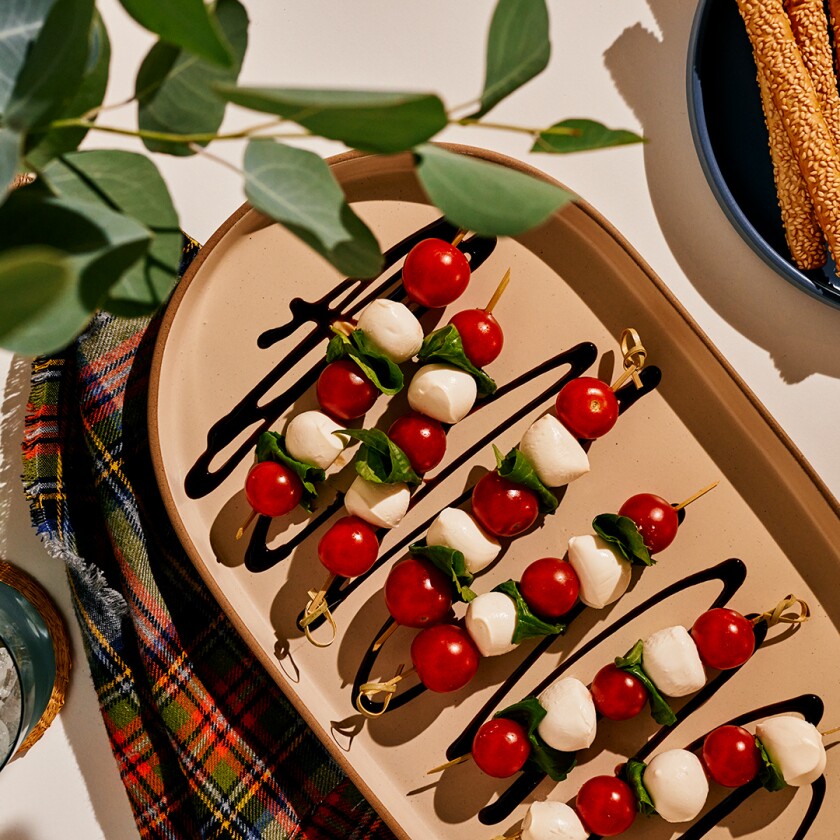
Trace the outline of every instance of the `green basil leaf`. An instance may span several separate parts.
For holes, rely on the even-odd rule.
[[[428,140],[447,125],[448,118],[442,101],[435,94],[316,89],[253,87],[238,87],[228,84],[216,84],[215,90],[228,101],[253,110],[269,113],[297,123],[316,135],[340,141],[353,148],[386,154],[404,151]]]
[[[244,163],[246,196],[253,206],[285,227],[347,276],[366,278],[376,276],[380,271],[383,259],[375,236],[347,204],[343,193],[328,165],[317,154],[269,140],[250,140],[247,146]]]
[[[771,758],[762,742],[756,736],[755,743],[759,750],[762,764],[762,768],[759,773],[759,779],[764,787],[771,792],[775,792],[781,790],[787,786],[780,768]]]
[[[545,0],[498,0],[491,23],[487,45],[485,79],[479,110],[471,116],[478,118],[489,112],[499,102],[545,69],[550,57],[549,24],[548,11]]]
[[[608,513],[596,515],[591,524],[597,535],[607,542],[613,544],[627,561],[633,564],[643,566],[651,566],[656,562],[645,545],[642,537],[636,525],[630,518]]]
[[[176,281],[180,258],[182,237],[177,214],[166,186],[154,163],[144,155],[118,150],[93,150],[69,153],[49,164],[42,173],[50,188],[59,196],[81,202],[102,203],[135,219],[150,230],[153,237],[148,251],[142,260],[130,268],[110,290],[103,307],[116,314],[132,316],[153,312],[166,300]]]
[[[456,367],[472,375],[476,382],[478,397],[483,397],[493,394],[497,389],[496,382],[482,370],[471,363],[466,355],[460,335],[456,327],[451,324],[432,332],[425,337],[418,355],[419,360],[426,363],[437,362],[448,364]]]
[[[500,592],[511,598],[516,608],[517,620],[512,639],[512,644],[518,644],[527,639],[563,634],[568,626],[564,623],[549,623],[534,615],[522,595],[516,582],[510,579],[496,586],[492,591]]]
[[[574,200],[575,196],[558,186],[524,173],[499,165],[454,152],[426,143],[414,149],[420,160],[417,169],[418,178],[431,200],[455,226],[469,230],[483,236],[514,236],[539,225],[560,208]]]
[[[164,3],[157,0],[120,0],[123,7],[139,24],[155,34],[164,42],[182,48],[214,65],[229,67],[234,62],[229,46],[224,39],[230,35],[224,29],[220,11],[221,1],[215,9],[218,20],[213,17],[212,6],[208,6],[201,0],[168,0]]]
[[[258,440],[256,453],[258,462],[270,460],[281,464],[289,468],[297,474],[301,481],[303,488],[300,504],[306,511],[312,512],[314,503],[317,498],[317,489],[314,482],[322,482],[325,478],[325,471],[319,468],[296,460],[286,450],[284,434],[269,431],[262,434]]]
[[[531,151],[558,154],[563,154],[645,142],[644,138],[632,131],[611,129],[601,123],[588,119],[567,119],[554,124],[549,128],[539,133]],[[570,129],[574,134],[564,133]]]
[[[451,579],[456,591],[458,600],[467,603],[475,599],[476,595],[468,586],[474,581],[474,575],[468,570],[463,553],[447,546],[438,545],[430,546],[423,541],[409,546],[409,552],[426,558]]]
[[[422,480],[412,468],[408,458],[400,447],[396,444],[383,432],[377,429],[346,429],[335,433],[359,440],[362,444],[355,458],[356,472],[367,481],[380,484],[389,484],[404,483],[414,486],[421,484]]]
[[[165,39],[153,46],[141,65],[136,81],[135,94],[138,100],[138,125],[141,130],[189,135],[213,135],[218,131],[224,116],[226,104],[214,91],[214,83],[235,81],[240,71],[248,40],[248,18],[246,10],[238,0],[219,0],[216,9],[218,24],[232,47],[232,60],[221,66],[198,54],[179,49]],[[144,138],[144,144],[150,151],[188,157],[196,152],[185,143],[175,143]],[[202,140],[196,144],[204,147],[208,141]],[[169,5],[162,3],[161,9]]]
[[[625,766],[623,772],[625,779],[633,790],[636,797],[638,812],[646,816],[651,816],[657,814],[653,801],[644,784],[642,777],[647,766],[646,763],[635,759],[630,759]]]
[[[540,509],[545,513],[553,513],[557,508],[559,503],[556,497],[541,481],[528,460],[517,448],[513,448],[504,458],[499,449],[493,444],[494,453],[497,463],[497,471],[500,476],[530,489],[537,495]]]
[[[541,705],[536,697],[531,696],[497,713],[494,717],[499,718],[503,717],[518,722],[526,730],[531,747],[528,761],[534,764],[556,782],[565,780],[576,764],[576,753],[559,751],[545,743],[539,735],[537,729],[540,723],[546,715],[546,711]]]
[[[362,330],[354,330],[349,337],[339,332],[329,342],[326,355],[327,363],[349,356],[381,392],[388,395],[394,395],[403,389],[404,379],[401,369],[371,342]]]
[[[0,113],[4,113],[16,80],[27,56],[29,48],[36,39],[55,0],[21,0],[17,2],[8,2],[0,3],[0,50],[3,71],[0,75]]]
[[[677,718],[667,702],[644,670],[642,658],[644,643],[641,639],[624,657],[616,657],[615,662],[616,667],[636,677],[644,686],[648,694],[650,710],[654,720],[661,725],[671,726],[676,723]]]
[[[20,168],[20,162],[22,143],[22,135],[13,129],[0,126],[0,202],[4,198]]]

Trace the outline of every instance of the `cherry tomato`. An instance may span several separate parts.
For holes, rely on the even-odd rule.
[[[421,474],[431,470],[441,462],[446,450],[446,432],[439,421],[416,412],[409,412],[395,420],[388,431],[388,437],[403,450],[415,471]]]
[[[611,663],[603,667],[596,675],[591,686],[591,693],[596,710],[605,718],[618,721],[629,719],[639,714],[648,700],[648,694],[640,680]]]
[[[362,416],[372,407],[380,392],[352,359],[340,359],[328,364],[319,376],[316,387],[317,398],[322,409],[339,420],[351,420]]]
[[[410,650],[411,659],[420,679],[426,687],[435,692],[450,692],[463,688],[472,678],[478,669],[480,653],[468,633],[457,625],[449,624],[438,624],[421,631],[413,640]]]
[[[456,313],[448,322],[456,327],[461,338],[465,354],[474,365],[480,368],[493,362],[501,353],[504,341],[503,331],[497,320],[491,313],[481,309],[469,309]]]
[[[668,547],[675,538],[679,527],[678,512],[663,498],[653,494],[643,493],[630,497],[620,508],[619,515],[630,518],[635,524],[639,531],[647,548],[652,553],[657,553]]]
[[[556,619],[566,614],[577,602],[579,591],[579,578],[570,563],[558,558],[546,557],[533,562],[524,570],[519,585],[519,589],[525,601],[535,614],[546,619]]]
[[[247,500],[253,509],[262,515],[273,517],[281,516],[291,511],[300,501],[303,489],[300,479],[290,468],[273,461],[262,461],[251,468],[245,480],[245,492]]]
[[[578,793],[576,801],[576,811],[588,832],[607,837],[618,835],[625,831],[633,824],[637,811],[637,802],[631,788],[622,780],[614,776],[603,775],[591,778],[583,784]]]
[[[729,670],[744,664],[753,654],[755,646],[755,638],[751,622],[738,612],[725,608],[715,608],[703,613],[695,622],[690,631],[702,661],[708,666],[720,670]]]
[[[368,523],[355,516],[345,516],[338,520],[322,537],[318,544],[318,555],[321,562],[331,573],[344,577],[355,577],[365,573],[371,568],[378,556],[379,544],[375,531]]]
[[[595,439],[601,437],[612,429],[618,417],[618,404],[615,395],[606,383],[591,377],[579,377],[568,382],[561,390],[556,399],[556,413],[558,418],[573,435],[581,439]]]
[[[485,529],[496,536],[511,537],[519,534],[528,529],[536,519],[538,511],[538,499],[534,492],[523,486],[502,477],[495,471],[491,471],[480,479],[474,487],[472,497],[472,508],[476,518]]]
[[[397,623],[414,628],[421,628],[439,623],[450,615],[452,603],[452,583],[443,572],[426,559],[418,556],[409,556],[395,565],[391,570],[385,583],[384,592],[387,608]]]
[[[705,738],[702,750],[702,759],[709,776],[723,786],[733,788],[742,786],[753,780],[758,774],[761,768],[761,756],[753,735],[744,728],[732,725],[725,725],[714,730]]]
[[[528,758],[531,749],[526,730],[516,721],[504,718],[495,718],[484,723],[477,732],[472,744],[472,757],[476,764],[484,773],[497,778],[505,778],[511,776],[522,768]]]
[[[470,276],[469,264],[462,252],[446,241],[434,238],[421,240],[407,255],[403,268],[402,281],[409,298],[424,306],[435,308],[444,307],[456,300],[466,290]]]

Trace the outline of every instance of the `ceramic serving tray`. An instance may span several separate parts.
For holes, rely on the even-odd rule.
[[[264,421],[279,430],[293,413],[317,406],[312,385],[323,362],[328,320],[357,313],[366,294],[399,293],[399,245],[441,217],[417,185],[408,155],[381,157],[350,155],[332,159],[333,172],[386,251],[396,247],[393,267],[370,283],[347,281],[293,237],[246,205],[229,218],[201,252],[168,307],[156,351],[148,412],[157,479],[173,525],[199,572],[256,655],[341,765],[401,838],[489,838],[514,831],[531,800],[549,797],[571,802],[581,784],[643,748],[659,729],[645,714],[627,723],[601,722],[596,742],[561,785],[543,779],[531,793],[483,775],[469,762],[427,777],[483,706],[492,712],[524,697],[566,659],[608,628],[616,630],[574,661],[568,672],[588,684],[598,669],[652,631],[673,624],[689,625],[722,594],[721,578],[729,577],[728,604],[744,613],[764,611],[791,592],[811,603],[813,618],[797,629],[772,628],[767,641],[744,667],[682,710],[680,723],[656,749],[684,746],[733,716],[809,693],[823,698],[825,727],[840,725],[837,664],[840,659],[840,523],[837,503],[783,433],[640,257],[604,219],[582,201],[566,207],[537,231],[497,242],[474,271],[467,293],[447,310],[422,317],[427,332],[459,309],[484,305],[508,266],[514,279],[495,311],[506,333],[505,351],[488,369],[503,393],[449,430],[447,455],[400,527],[383,538],[381,555],[392,559],[349,590],[335,613],[340,635],[330,648],[311,647],[295,623],[308,593],[324,581],[315,546],[333,518],[322,512],[355,475],[350,463],[326,481],[315,526],[303,512],[250,531],[239,543],[233,537],[249,511],[241,488],[253,457],[252,439]],[[558,385],[574,371],[562,354],[588,341],[600,352],[587,371],[611,382],[622,369],[617,336],[632,325],[641,334],[649,365],[662,369],[661,384],[629,407],[610,434],[590,446],[591,472],[568,488],[555,515],[538,520],[538,527],[508,543],[499,560],[474,582],[484,592],[542,556],[563,556],[569,536],[589,532],[593,515],[614,511],[636,492],[654,492],[676,502],[717,479],[719,487],[689,508],[676,540],[615,605],[602,611],[586,610],[538,657],[532,640],[506,656],[484,661],[469,687],[449,695],[425,692],[373,721],[354,710],[353,690],[363,658],[388,617],[381,590],[389,568],[438,510],[460,498],[468,510],[468,489],[495,463],[489,440],[506,452],[532,421],[551,409]],[[840,806],[840,757],[830,749],[826,774],[828,796],[820,803],[820,786],[771,794],[761,789],[708,830],[709,837],[793,838],[809,810],[819,809],[808,837],[834,838]],[[368,676],[387,679],[405,662],[414,631],[400,627],[381,651]],[[671,838],[691,829],[639,817],[627,838]],[[742,560],[747,576],[739,587],[737,562],[663,599],[658,592],[733,557]],[[403,395],[378,401],[365,423],[385,428],[407,406]],[[475,149],[458,150],[527,172],[523,164]],[[623,625],[619,620],[649,601],[653,604]],[[713,786],[707,813],[725,794]]]

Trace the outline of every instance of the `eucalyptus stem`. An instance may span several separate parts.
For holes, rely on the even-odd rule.
[[[579,136],[582,132],[578,129],[559,126],[547,128],[533,128],[509,124],[490,122],[472,118],[463,118],[452,121],[456,125],[480,127],[526,134],[535,137],[543,135]]]

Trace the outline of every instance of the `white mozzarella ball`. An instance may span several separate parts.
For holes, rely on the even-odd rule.
[[[580,600],[588,606],[600,609],[617,600],[627,591],[632,575],[632,566],[610,544],[597,535],[584,535],[570,538],[568,546],[568,558],[580,580]]]
[[[477,397],[477,386],[475,380],[469,373],[453,366],[442,364],[431,364],[422,367],[416,372],[410,383],[407,394],[408,401],[412,409],[447,424],[457,423],[469,413]]]
[[[546,800],[532,803],[525,817],[522,826],[521,840],[586,840],[589,835],[574,810],[566,803]]]
[[[587,455],[579,443],[569,431],[552,415],[547,414],[533,423],[524,434],[518,448],[532,466],[542,482],[549,487],[558,487],[570,483],[590,471],[590,467]]]
[[[644,642],[642,663],[645,671],[661,693],[670,697],[681,697],[694,693],[704,686],[706,681],[706,674],[695,643],[685,627],[677,626],[663,629],[654,633]]]
[[[699,759],[695,754],[683,749],[674,749],[659,754],[650,761],[643,774],[642,781],[650,796],[659,815],[669,823],[678,823],[690,821],[696,818],[705,805],[709,790],[708,780]]]
[[[459,551],[464,555],[467,568],[472,574],[476,574],[488,566],[497,556],[501,548],[499,542],[485,532],[469,514],[458,508],[445,508],[437,516],[427,532],[426,541],[428,545],[444,545]]]
[[[406,483],[380,484],[368,481],[359,476],[355,480],[346,493],[344,500],[345,507],[349,513],[362,519],[375,527],[392,528],[396,527],[405,515],[408,509],[411,493]]]
[[[483,657],[503,655],[517,647],[512,641],[517,622],[517,613],[513,600],[504,593],[491,591],[478,595],[468,606],[465,620],[466,628]]]
[[[345,437],[333,433],[344,428],[321,411],[312,410],[300,413],[291,419],[285,428],[285,443],[289,454],[298,461],[318,467],[325,470],[331,466],[342,451],[347,442]]]
[[[557,680],[545,689],[537,698],[547,713],[538,726],[538,733],[545,742],[556,749],[567,752],[571,752],[588,748],[595,739],[597,724],[597,716],[590,690],[577,678],[568,677]]]
[[[757,726],[756,733],[771,759],[778,765],[787,784],[796,787],[810,784],[823,774],[826,764],[826,752],[820,732],[809,722],[791,715],[781,715],[764,721]]]
[[[366,306],[359,316],[356,327],[363,331],[376,347],[397,364],[407,361],[420,350],[424,337],[422,326],[416,317],[404,304],[386,299],[376,299]]]

